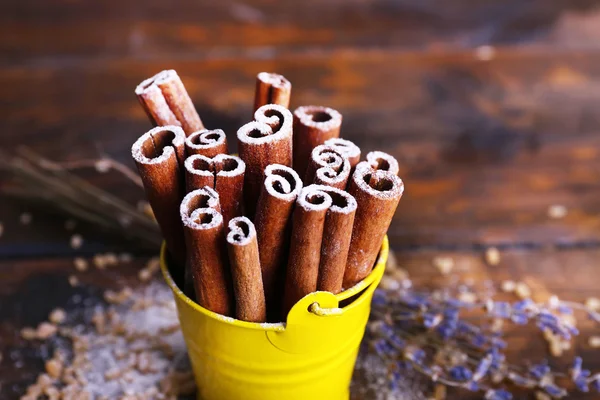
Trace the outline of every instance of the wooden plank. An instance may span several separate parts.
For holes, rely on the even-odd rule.
[[[3,55],[2,65],[59,64],[65,65],[77,60],[131,57],[141,59],[160,59],[178,57],[215,57],[242,55],[261,58],[280,51],[303,51],[345,47],[407,48],[412,49],[468,47],[489,44],[539,42],[557,45],[575,43],[597,47],[597,41],[585,40],[591,31],[577,29],[577,21],[594,23],[580,14],[598,4],[596,0],[522,1],[512,0],[499,3],[494,0],[470,1],[466,0],[440,1],[337,0],[331,1],[307,0],[300,2],[292,0],[279,1],[259,0],[241,2],[233,1],[172,1],[167,3],[156,0],[107,1],[90,3],[54,0],[27,0],[18,2],[4,2],[0,7],[0,51]]]
[[[177,68],[208,127],[223,127],[233,145],[237,128],[250,119],[255,74],[263,69],[283,72],[293,83],[292,108],[302,104],[324,104],[340,110],[345,116],[341,134],[359,144],[365,152],[376,149],[388,151],[399,159],[406,192],[389,233],[393,246],[437,246],[453,248],[493,243],[510,247],[521,246],[597,244],[600,234],[600,134],[600,119],[592,105],[600,102],[600,53],[565,52],[560,54],[504,49],[488,62],[475,59],[471,53],[417,55],[382,51],[358,51],[300,57],[293,56],[272,60],[230,60],[157,62],[113,61],[69,67],[2,68],[0,76],[2,110],[0,147],[8,149],[26,143],[53,159],[78,159],[95,156],[98,143],[105,152],[131,165],[129,146],[149,125],[132,92],[137,82],[166,67]],[[566,205],[569,214],[562,220],[551,220],[546,213],[551,204]],[[123,189],[113,182],[110,187],[131,199],[139,199],[139,189]],[[14,245],[6,237],[2,245]]]

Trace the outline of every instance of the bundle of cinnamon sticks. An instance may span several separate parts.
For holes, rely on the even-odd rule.
[[[317,290],[337,293],[358,283],[371,272],[383,240],[403,192],[403,181],[398,177],[399,163],[390,155],[379,151],[369,152],[361,162],[361,151],[354,143],[340,138],[342,115],[334,109],[318,106],[302,106],[290,113],[291,83],[281,75],[263,72],[257,75],[253,120],[237,130],[238,156],[228,154],[227,137],[221,129],[206,130],[178,74],[170,69],[144,81],[135,89],[138,99],[155,127],[141,136],[133,145],[132,153],[171,259],[171,273],[189,297],[208,310],[249,322],[282,321],[295,303],[306,295]]]

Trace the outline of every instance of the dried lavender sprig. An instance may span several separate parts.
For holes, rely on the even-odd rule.
[[[436,296],[426,292],[419,293],[405,289],[410,286],[406,284],[404,289],[387,290],[397,296],[390,299],[380,294],[387,292],[378,291],[374,298],[374,319],[379,322],[385,321],[391,325],[379,325],[387,328],[379,338],[384,337],[389,348],[378,342],[375,351],[389,361],[394,361],[393,355],[398,356],[390,348],[397,352],[410,344],[429,345],[434,348],[443,346],[443,343],[424,343],[423,338],[433,338],[428,333],[445,321],[439,316],[451,309],[455,318],[460,308],[480,308],[485,310],[488,317],[509,319],[516,323],[525,323],[534,319],[542,329],[549,329],[567,339],[578,334],[574,327],[557,317],[550,310],[568,313],[568,308],[583,310],[589,313],[594,313],[581,304],[569,302],[559,302],[554,298],[547,304],[536,304],[529,300],[521,301],[511,304],[489,300],[464,304],[451,298]],[[482,356],[472,352],[466,362],[476,367],[472,371],[462,365],[445,372],[440,366],[423,364],[425,352],[419,348],[411,347],[413,352],[408,355],[402,353],[402,359],[409,361],[416,369],[438,382],[451,386],[465,387],[470,390],[486,392],[486,398],[506,398],[508,392],[500,391],[480,382],[490,370],[492,357],[488,355]],[[540,379],[536,379],[522,368],[504,363],[504,358],[495,346],[491,348],[500,358],[500,366],[507,370],[503,379],[522,387],[541,389],[553,397],[558,398],[565,396],[568,392],[554,383],[555,378],[565,376],[565,374],[550,371]],[[600,388],[600,374],[592,375],[589,371],[574,367],[570,377],[580,391],[587,391],[590,384],[594,389]],[[487,330],[459,320],[468,333],[481,333]],[[451,345],[459,346],[463,350],[471,348],[469,341],[457,341],[453,339]],[[443,373],[448,374],[460,379],[451,379]],[[482,347],[480,342],[474,349]],[[417,332],[411,332],[416,326]],[[373,327],[379,326],[373,323]],[[518,316],[515,321],[514,315]]]
[[[3,194],[28,201],[50,205],[57,209],[118,234],[134,239],[147,246],[158,247],[162,241],[159,229],[152,217],[147,215],[113,195],[88,183],[64,170],[55,164],[38,156],[26,149],[20,149],[19,154],[25,154],[27,158],[12,156],[0,151],[0,169],[5,170],[10,175],[11,179],[3,183],[0,190]]]

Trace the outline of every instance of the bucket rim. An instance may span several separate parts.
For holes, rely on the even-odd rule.
[[[275,331],[284,332],[286,327],[286,322],[266,323],[247,322],[213,312],[201,306],[186,295],[175,282],[168,270],[166,253],[167,251],[165,242],[161,244],[160,257],[160,266],[164,280],[172,291],[174,295],[196,311],[214,319],[236,326],[246,328],[264,331]],[[378,257],[372,270],[369,275],[352,287],[334,295],[339,303],[360,293],[361,297],[367,293],[363,293],[371,284],[378,284],[380,278],[383,274],[389,254],[389,242],[387,233],[383,240]],[[351,307],[360,300],[358,298],[354,301],[341,309],[345,310]]]

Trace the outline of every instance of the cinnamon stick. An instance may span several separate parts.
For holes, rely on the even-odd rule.
[[[185,161],[185,172],[186,188],[188,192],[207,186],[216,190],[220,197],[221,211],[224,219],[224,223],[228,223],[230,219],[242,215],[243,199],[243,188],[245,169],[245,164],[239,157],[225,154],[218,154],[212,158],[197,154],[188,157]]]
[[[325,219],[328,208],[332,205],[332,198],[324,192],[317,190],[316,191],[313,185],[303,188],[296,202],[292,220],[292,232],[289,257],[287,267],[284,293],[283,310],[285,316],[297,301],[309,293],[316,291],[318,280],[319,266]]]
[[[176,277],[182,278],[186,252],[183,231],[179,216],[179,204],[184,194],[183,165],[185,153],[184,146],[185,135],[182,129],[176,126],[166,126],[164,127],[157,127],[143,134],[132,146],[132,156],[136,165],[143,183],[146,195],[165,241],[168,250],[175,262],[174,272]]]
[[[277,164],[273,164],[266,167],[264,181],[261,194],[258,201],[255,221],[262,273],[262,277],[268,309],[278,318],[281,303],[282,289],[285,278],[285,269],[287,261],[288,246],[291,224],[291,216],[295,201],[302,188],[302,182],[299,176],[292,168]]]
[[[260,72],[257,76],[255,95],[254,111],[267,104],[276,104],[288,108],[289,106],[291,91],[291,84],[284,76],[274,73]]]
[[[180,126],[187,135],[205,128],[180,78],[175,70],[164,70],[152,77],[145,80],[137,86],[135,92],[142,106],[148,115],[152,123],[157,126],[170,125]]]
[[[260,194],[264,177],[264,169],[271,164],[279,164],[292,167],[292,116],[290,112],[280,105],[271,104],[260,107],[255,113],[255,120],[241,127],[237,133],[239,156],[246,164],[246,173],[244,183],[244,194],[246,215],[250,218],[254,217],[257,201]]]
[[[319,145],[312,150],[304,181],[308,184],[312,183],[321,184],[341,189],[345,189],[350,175],[351,168],[348,159],[332,146],[324,145]]]
[[[294,168],[301,176],[305,175],[309,161],[308,161],[312,151],[316,146],[324,144],[329,139],[338,138],[340,134],[340,129],[342,121],[342,116],[338,111],[327,107],[310,105],[298,107],[294,112],[294,142],[293,146],[294,154]]]
[[[341,291],[352,232],[352,228],[357,207],[356,201],[353,196],[342,190],[324,185],[311,185],[304,188],[299,196],[293,218],[292,239],[286,279],[284,302],[284,310],[288,311],[297,301],[306,295],[317,290],[329,291],[336,294]]]
[[[361,152],[360,148],[350,141],[345,139],[337,138],[326,140],[324,144],[331,146],[335,148],[345,156],[349,160],[351,167],[352,174],[355,167],[360,161]]]
[[[211,158],[219,154],[227,154],[228,150],[225,132],[220,129],[210,130],[204,129],[192,133],[186,138],[185,143],[186,153],[188,156],[198,154]]]
[[[371,151],[366,156],[366,160],[373,169],[387,171],[393,174],[398,175],[399,170],[399,166],[398,162],[394,157],[387,153],[380,151]]]
[[[225,242],[225,233],[222,214],[218,211],[219,205],[218,194],[208,186],[188,193],[181,203],[180,212],[181,221],[183,221],[185,241],[187,248],[187,267],[193,280],[196,299],[199,305],[211,311],[227,316],[233,316],[233,294],[232,285]]]
[[[343,287],[348,288],[354,285],[366,277],[372,269],[378,255],[381,244],[389,226],[404,190],[404,186],[402,180],[394,174],[387,171],[372,169],[367,162],[361,162],[357,166],[348,187],[348,192],[355,197],[358,205],[356,213],[344,279]]]
[[[244,321],[255,322],[266,322],[266,307],[259,256],[256,231],[254,225],[247,217],[236,217],[231,220],[228,225],[227,243],[235,296],[236,312],[236,318]]]
[[[348,193],[342,190],[330,187],[322,187],[315,190],[321,190],[329,194],[332,199],[332,204],[327,211],[324,227],[323,237],[321,247],[321,255],[319,265],[319,273],[318,277],[317,290],[322,291],[327,291],[337,294],[342,290],[344,276],[352,233],[353,225],[357,208],[357,203],[354,197]]]

